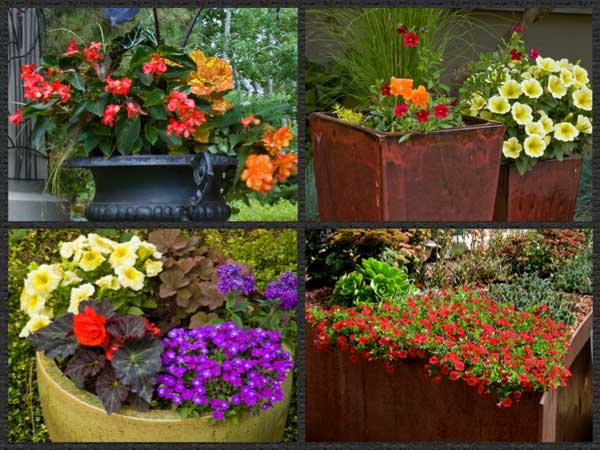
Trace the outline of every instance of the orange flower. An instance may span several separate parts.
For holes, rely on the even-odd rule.
[[[413,81],[412,79],[403,79],[399,78],[391,77],[390,84],[390,93],[396,97],[401,96],[405,97],[403,98],[408,101],[410,99],[412,91]]]
[[[245,169],[241,175],[241,180],[246,182],[247,187],[263,194],[264,195],[274,186],[275,182],[273,175],[275,168],[269,155],[263,155],[250,154],[246,160]]]
[[[423,109],[426,109],[429,101],[429,95],[426,89],[423,85],[419,85],[418,89],[412,90],[411,101],[414,105]]]
[[[222,96],[216,98],[212,100],[210,112],[216,115],[223,115],[233,107],[233,104],[225,100]]]
[[[261,123],[260,119],[256,118],[256,117],[252,115],[241,119],[241,124],[242,124],[244,128],[248,128],[250,124],[258,125]]]
[[[277,131],[270,131],[266,133],[263,137],[263,142],[264,146],[271,155],[273,155],[284,148],[289,146],[291,141],[293,138],[293,134],[289,130],[287,126],[279,128]]]
[[[284,180],[288,178],[292,174],[297,172],[297,166],[298,158],[295,154],[290,152],[286,154],[280,153],[276,154],[275,159],[273,162],[275,166],[275,173],[276,177],[280,180]]]
[[[233,78],[233,71],[231,65],[225,60],[218,58],[205,56],[203,52],[199,50],[193,50],[189,56],[197,64],[197,70],[189,72],[188,83],[191,87],[192,93],[201,96],[206,96],[217,92],[221,92],[233,89],[234,85]]]

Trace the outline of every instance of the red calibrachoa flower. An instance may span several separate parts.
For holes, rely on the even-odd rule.
[[[534,60],[536,60],[540,55],[539,51],[535,48],[531,48],[530,52],[529,53],[529,57]]]
[[[543,306],[532,312],[516,311],[513,305],[498,304],[490,298],[464,288],[450,291],[443,290],[421,294],[398,301],[354,308],[333,307],[327,310],[317,307],[306,307],[306,321],[315,331],[314,344],[320,349],[327,350],[333,347],[350,352],[352,362],[356,363],[360,359],[383,361],[385,370],[391,372],[395,361],[418,358],[425,360],[425,377],[437,384],[445,378],[454,381],[461,380],[481,394],[496,393],[499,407],[509,407],[519,400],[523,391],[546,391],[565,385],[570,372],[564,363],[572,330],[563,323],[554,322],[548,312],[548,306]]]
[[[416,34],[412,32],[408,32],[403,35],[403,38],[404,46],[409,47],[416,47],[418,43],[419,39],[419,38]]]
[[[403,35],[407,33],[408,31],[408,26],[406,25],[402,25],[398,27],[397,30],[396,29],[398,35]]]
[[[106,323],[106,318],[101,314],[96,313],[90,306],[86,306],[83,313],[80,313],[74,316],[73,321],[73,333],[79,342],[81,344],[87,346],[104,346],[108,341],[109,337],[104,326]]]
[[[401,105],[397,105],[394,111],[394,114],[398,117],[402,118],[403,117],[407,114],[409,110],[407,106],[408,105],[402,104]]]
[[[380,91],[383,96],[390,96],[391,94],[391,89],[389,84],[385,83],[383,83],[380,87]]]
[[[522,53],[516,49],[511,49],[509,52],[512,60],[520,61],[522,58]]]
[[[423,110],[418,110],[415,114],[419,122],[423,122],[423,123],[428,121],[429,113],[428,111],[421,109]]]
[[[522,33],[522,31],[523,31],[521,26],[519,25],[515,25],[514,27],[513,25],[512,31],[516,33]]]
[[[434,116],[439,119],[445,119],[448,115],[448,108],[446,105],[442,104],[437,104],[433,109]]]

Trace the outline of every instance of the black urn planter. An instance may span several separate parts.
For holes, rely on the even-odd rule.
[[[213,155],[205,152],[198,155],[182,155],[178,156],[160,155],[120,156],[108,158],[96,157],[71,159],[65,162],[65,167],[89,169],[92,173],[96,190],[94,199],[85,212],[86,218],[91,221],[223,221],[229,218],[231,211],[224,199],[221,185],[226,169],[236,165],[236,158]]]

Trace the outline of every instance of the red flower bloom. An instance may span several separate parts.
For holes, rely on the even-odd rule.
[[[18,108],[13,115],[9,115],[9,119],[14,125],[18,125],[23,119],[22,109]]]
[[[529,53],[529,57],[532,59],[537,59],[540,55],[539,51],[535,48],[532,48]]]
[[[259,119],[252,115],[251,115],[241,119],[241,123],[244,128],[248,128],[251,124],[255,125],[259,125],[261,123],[260,119]]]
[[[358,355],[356,354],[352,354],[350,357],[350,361],[352,364],[356,364],[358,363],[360,359]]]
[[[515,25],[514,27],[513,25],[512,31],[516,33],[521,33],[523,31],[521,26],[519,25]]]
[[[100,62],[104,57],[98,52],[102,47],[102,42],[91,42],[88,48],[82,50],[84,57],[89,63]]]
[[[183,114],[190,110],[195,108],[195,104],[194,100],[189,98],[185,93],[177,91],[172,91],[167,99],[167,109],[171,112],[177,111],[181,114]]]
[[[159,54],[156,53],[152,55],[151,60],[143,65],[143,72],[146,74],[154,74],[159,75],[163,73],[167,70],[166,61],[163,57],[162,59]]]
[[[156,325],[148,321],[148,319],[145,319],[145,327],[152,335],[156,336],[160,335],[161,331]]]
[[[453,381],[454,381],[458,380],[460,376],[459,372],[455,371],[451,371],[449,375],[449,378]]]
[[[446,105],[442,104],[437,104],[433,109],[434,116],[439,119],[443,119],[447,117],[448,113],[448,109]]]
[[[102,122],[105,125],[110,126],[114,126],[115,120],[117,114],[120,110],[122,106],[115,104],[107,104],[103,113]]]
[[[111,361],[113,356],[113,353],[122,347],[122,345],[118,343],[112,343],[114,344],[109,345],[105,352],[105,356],[107,360]]]
[[[429,112],[428,112],[425,110],[421,109],[415,113],[417,118],[419,122],[423,123],[428,121]]]
[[[409,47],[416,47],[418,43],[419,39],[419,38],[415,33],[411,32],[403,34],[403,38],[404,46]]]
[[[63,56],[68,56],[79,53],[79,52],[76,47],[76,41],[77,40],[73,39],[69,41],[68,47],[65,53],[63,53]]]
[[[407,33],[408,31],[408,26],[406,25],[402,25],[398,27],[397,30],[396,29],[398,35],[403,35]]]
[[[171,118],[167,127],[167,135],[174,133],[178,136],[184,135],[185,138],[189,138],[190,135],[195,132],[197,127],[201,126],[206,120],[204,113],[196,108],[191,110],[188,110],[184,113],[180,113],[180,120],[173,118]]]
[[[126,103],[126,107],[128,116],[128,118],[132,118],[136,116],[140,111],[141,110],[137,104],[131,101]]]
[[[126,77],[119,80],[113,80],[110,76],[106,76],[106,82],[107,84],[104,89],[105,92],[110,92],[114,95],[121,95],[125,96],[128,95],[130,89],[132,84],[132,80],[130,78]]]
[[[394,111],[394,113],[396,116],[401,118],[405,116],[408,112],[408,107],[404,104],[399,104],[401,105],[397,105]]]
[[[455,100],[451,100],[453,101],[449,102],[449,106],[454,107],[458,106],[457,105],[457,101]]]
[[[498,407],[503,407],[507,408],[511,406],[512,406],[513,401],[509,398],[511,397],[507,397],[497,404]]]
[[[104,326],[106,322],[105,316],[97,313],[94,309],[89,306],[86,306],[83,313],[80,313],[73,317],[73,332],[80,344],[87,346],[102,346],[106,344],[108,340],[108,335]]]
[[[522,59],[522,53],[515,49],[511,49],[510,52],[511,60],[516,60],[518,61]]]
[[[390,91],[390,85],[389,85],[385,83],[380,86],[380,91],[383,96],[389,96],[391,92]]]

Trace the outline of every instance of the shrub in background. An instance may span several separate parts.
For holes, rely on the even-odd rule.
[[[554,286],[558,289],[566,292],[582,294],[592,294],[593,290],[593,283],[592,279],[593,267],[593,263],[592,252],[588,250],[581,254],[577,255],[561,268],[553,276]]]

